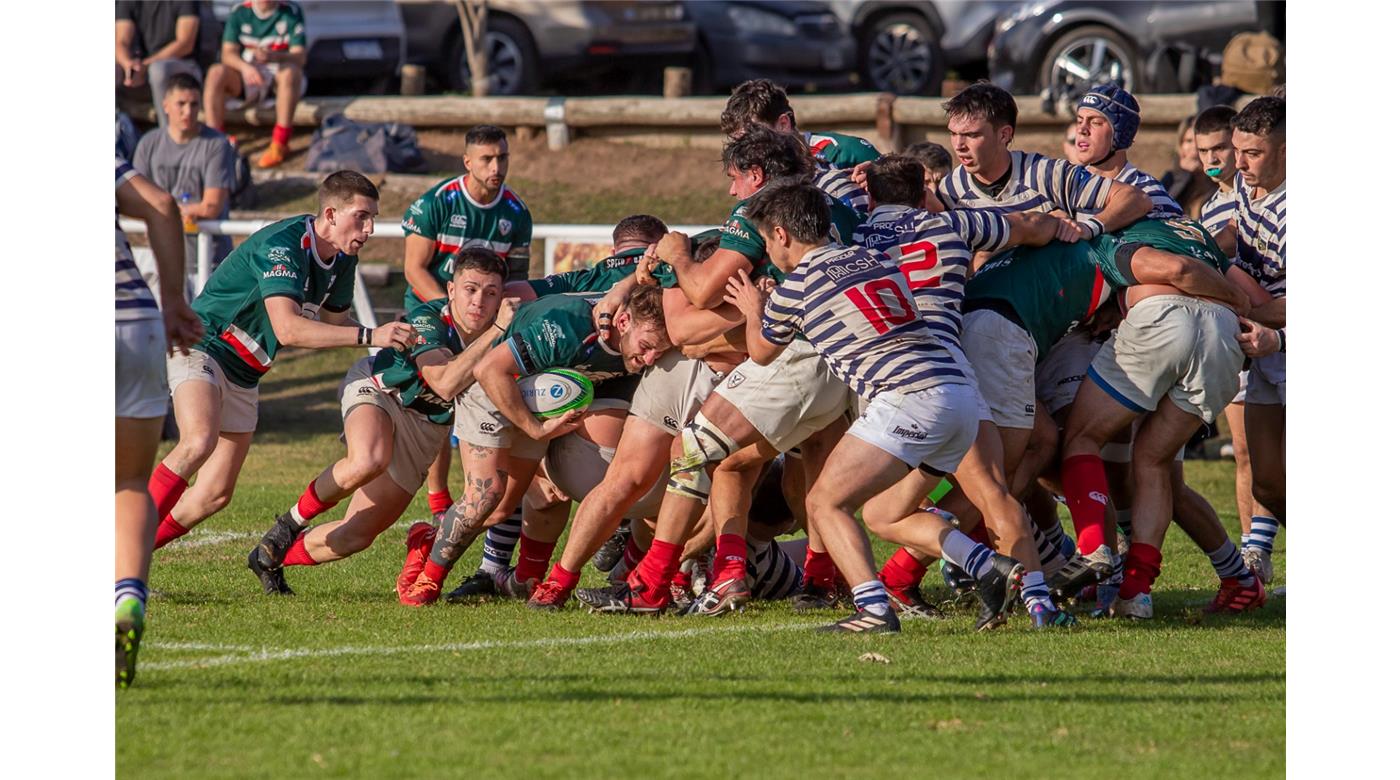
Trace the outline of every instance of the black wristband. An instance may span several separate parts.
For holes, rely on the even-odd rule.
[[[358,329],[357,338],[357,345],[367,345],[371,343],[372,339],[372,330],[362,326]]]
[[[1284,329],[1280,328],[1279,329],[1275,329],[1279,339],[1279,353],[1285,353],[1286,342]]]

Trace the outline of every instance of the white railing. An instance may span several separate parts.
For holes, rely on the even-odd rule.
[[[198,220],[197,261],[193,289],[195,295],[202,291],[211,271],[214,235],[247,236],[279,220]],[[545,275],[553,273],[555,265],[554,259],[558,244],[564,241],[611,243],[613,226],[582,224],[538,224],[533,226],[533,239],[544,241]],[[357,320],[369,327],[376,327],[377,323],[365,285],[357,267],[354,288],[354,302]],[[130,233],[145,233],[145,223],[137,220],[123,219],[119,221],[123,230]],[[714,226],[682,225],[671,228],[690,234],[710,229]],[[397,225],[390,229],[398,232],[394,237],[403,237],[402,227]]]

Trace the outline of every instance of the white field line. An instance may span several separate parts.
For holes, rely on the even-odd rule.
[[[212,531],[207,532],[196,529],[184,538],[172,542],[167,546],[171,549],[190,549],[233,541],[262,539],[262,533],[229,531],[218,532]],[[426,522],[426,520],[403,520],[390,527],[394,529],[407,528],[415,522]]]
[[[256,646],[246,645],[218,644],[195,642],[153,642],[146,645],[148,647],[165,650],[178,651],[208,651],[231,652],[252,652],[258,650]]]
[[[580,637],[563,637],[510,641],[489,640],[465,643],[446,643],[426,645],[386,646],[347,646],[332,648],[270,648],[241,650],[230,654],[208,658],[177,661],[143,663],[141,667],[144,671],[207,668],[245,663],[254,663],[302,658],[324,658],[363,655],[391,655],[409,653],[471,652],[484,650],[569,647],[631,642],[654,639],[681,638],[730,633],[765,633],[816,628],[821,623],[788,623],[763,626],[735,626],[696,628],[671,631],[641,631]],[[157,644],[152,647],[176,649],[172,646]]]

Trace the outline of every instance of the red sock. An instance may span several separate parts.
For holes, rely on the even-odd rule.
[[[171,518],[167,516],[159,525],[157,531],[154,549],[159,549],[174,540],[188,533],[190,529],[185,528],[177,523]]]
[[[1061,476],[1066,498],[1076,532],[1078,548],[1081,554],[1089,554],[1106,543],[1106,511],[1108,488],[1106,475],[1102,459],[1096,454],[1086,454],[1066,458],[1062,465]]]
[[[580,574],[576,572],[571,572],[563,568],[561,564],[555,564],[552,568],[549,575],[549,579],[558,583],[567,590],[571,591],[578,585],[580,578]]]
[[[682,545],[666,542],[658,539],[653,542],[637,568],[640,577],[650,590],[667,589],[671,579],[678,570],[683,549]]]
[[[967,536],[977,542],[989,547],[992,547],[985,523],[979,523],[976,527],[964,532]]]
[[[691,572],[682,569],[678,569],[671,579],[671,584],[689,590],[693,583],[693,576]]]
[[[747,547],[744,537],[736,534],[719,534],[716,540],[716,555],[714,563],[714,577],[716,581],[732,577],[737,578],[746,576]]]
[[[453,499],[449,491],[444,490],[440,492],[428,492],[428,502],[430,511],[434,516],[451,508],[453,503]]]
[[[169,517],[170,513],[188,486],[188,482],[177,474],[166,467],[163,463],[159,463],[155,468],[148,483],[148,488],[156,509],[156,516],[163,521]]]
[[[316,495],[315,486],[316,480],[313,479],[299,499],[295,509],[300,516],[303,526],[317,516],[334,507],[338,502],[325,503]]]
[[[625,546],[622,560],[625,571],[629,573],[634,570],[645,555],[645,551],[640,548],[637,544],[634,536],[629,536]]]
[[[918,587],[926,573],[928,568],[906,550],[901,547],[886,563],[878,574],[879,580],[892,590],[904,590]]]
[[[1123,580],[1119,593],[1119,598],[1129,599],[1142,593],[1150,593],[1153,584],[1160,573],[1162,557],[1160,550],[1150,544],[1134,543],[1130,545],[1124,568]]]
[[[298,537],[285,556],[283,562],[283,566],[291,566],[300,565],[311,566],[318,565],[319,562],[314,560],[309,554],[305,546],[305,532]]]
[[[450,567],[443,566],[430,559],[426,561],[420,577],[424,577],[436,583],[440,586],[444,583],[450,571]]]
[[[809,545],[804,565],[804,580],[820,586],[830,587],[834,582],[836,575],[836,568],[833,560],[827,552],[814,550]]]
[[[272,142],[286,146],[290,139],[292,132],[292,127],[280,125],[275,125],[272,132]]]
[[[519,558],[514,576],[518,582],[524,583],[532,579],[542,579],[548,567],[556,545],[556,541],[537,541],[522,533],[519,539]]]

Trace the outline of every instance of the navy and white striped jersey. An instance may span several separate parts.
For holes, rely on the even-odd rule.
[[[937,192],[946,209],[993,208],[1011,212],[1031,211],[1047,212],[1059,209],[1074,219],[1082,219],[1097,214],[1105,207],[1112,181],[1081,166],[1029,152],[1011,151],[1010,179],[998,195],[993,195],[985,185],[977,181],[963,166],[959,166],[941,180]]]
[[[1158,179],[1138,169],[1129,162],[1113,179],[1136,188],[1148,195],[1152,202],[1152,208],[1145,217],[1149,219],[1171,219],[1185,216],[1183,209],[1170,195]]]
[[[884,392],[910,393],[947,383],[966,384],[970,383],[947,347],[937,338],[919,313],[906,279],[884,255],[864,247],[829,244],[807,254],[768,298],[762,317],[762,334],[773,344],[788,344],[801,332],[820,353],[833,373],[867,401]]]
[[[115,263],[115,297],[116,321],[134,321],[150,319],[157,319],[161,317],[155,298],[135,263],[132,251],[124,233],[118,223],[115,227],[116,258]],[[137,172],[124,158],[116,156],[116,188],[135,176]]]
[[[995,253],[1005,248],[1012,228],[1004,216],[991,209],[963,209],[935,214],[921,209],[898,205],[878,206],[853,235],[853,243],[881,252],[898,266],[912,290],[916,306],[937,337],[960,348],[961,308],[973,252],[983,250]]]
[[[870,203],[868,193],[854,182],[849,170],[836,168],[818,158],[814,183],[819,189],[848,206],[863,218],[868,214]]]
[[[1250,187],[1244,183],[1242,174],[1237,173],[1235,183],[1235,215],[1238,231],[1237,243],[1238,253],[1238,264],[1275,297],[1286,296],[1286,182],[1281,182],[1276,189],[1252,201],[1249,196]]]
[[[1227,223],[1235,216],[1235,194],[1233,190],[1228,191],[1217,188],[1215,192],[1203,203],[1199,221],[1212,236],[1216,235],[1227,227]]]

